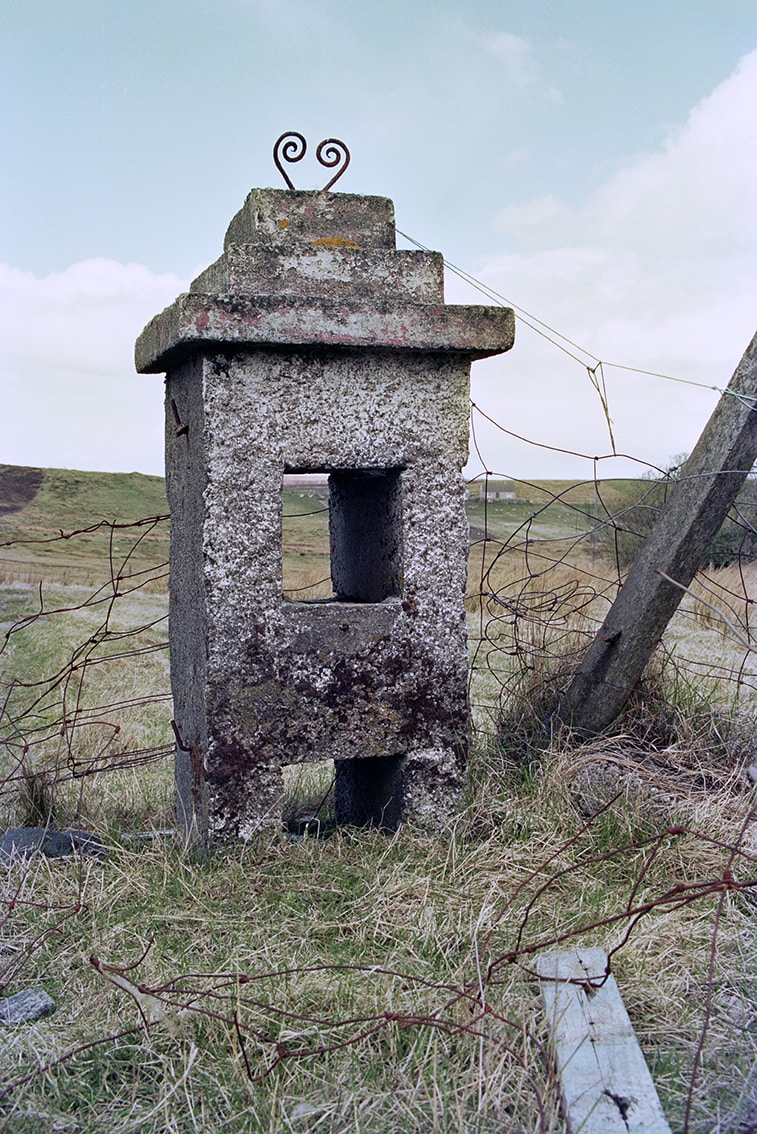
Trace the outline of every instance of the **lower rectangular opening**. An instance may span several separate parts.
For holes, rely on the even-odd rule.
[[[284,827],[291,837],[323,837],[331,833],[335,826],[334,778],[335,772],[333,760],[312,763],[308,762],[282,767],[283,789],[282,818]]]

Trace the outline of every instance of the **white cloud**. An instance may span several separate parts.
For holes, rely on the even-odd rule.
[[[757,145],[757,50],[743,59],[736,72],[695,108],[684,126],[657,152],[638,156],[598,182],[586,201],[572,207],[553,195],[502,210],[498,222],[508,249],[478,265],[478,274],[489,284],[601,358],[719,386],[726,384],[757,323]],[[186,287],[186,280],[105,259],[84,261],[42,278],[0,265],[0,361],[3,389],[0,423],[0,462],[162,472],[162,383],[159,376],[137,376],[133,368],[133,342],[145,323]],[[523,326],[513,353],[475,366],[474,399],[506,427],[546,444],[594,455],[609,452],[608,426],[584,368]],[[673,453],[691,449],[716,400],[714,393],[622,371],[606,371],[617,448],[660,465]],[[478,424],[487,465],[514,476],[591,475],[591,465],[503,439],[493,429]],[[505,63],[526,76],[534,60],[527,42],[507,36],[494,42]],[[454,280],[447,289],[449,302],[487,302]],[[602,467],[600,475],[623,475],[630,466],[616,461]]]
[[[659,152],[639,156],[597,185],[585,202],[572,208],[551,195],[502,210],[499,227],[520,250],[491,257],[478,271],[483,280],[602,359],[665,373],[713,386],[725,386],[757,325],[757,144],[757,50],[743,59],[734,74],[693,110],[686,124]],[[482,405],[509,428],[549,444],[597,455],[610,449],[607,425],[584,369],[522,326],[512,355],[479,368],[475,387]],[[617,448],[656,463],[693,446],[716,400],[711,392],[616,370],[606,371]],[[581,464],[501,441],[485,427],[482,435],[508,471],[552,469],[580,473]],[[458,302],[472,297],[451,285]],[[620,461],[606,466],[622,476]]]
[[[505,62],[514,78],[528,81],[532,78],[534,67],[532,57],[532,50],[530,42],[524,38],[511,33],[497,32],[490,35],[484,39],[484,46],[493,54]]]
[[[94,258],[41,278],[0,264],[0,366],[3,377],[3,412],[0,427],[0,458],[4,463],[162,473],[163,394],[161,377],[136,375],[133,360],[133,342],[145,323],[185,288],[185,282],[172,275],[156,275],[139,265]]]
[[[556,88],[546,81],[535,55],[532,43],[526,39],[513,33],[497,31],[480,37],[480,44],[487,53],[494,56],[503,63],[510,82],[516,87],[522,90],[537,88],[541,90],[550,102],[557,104],[564,102],[562,93]]]

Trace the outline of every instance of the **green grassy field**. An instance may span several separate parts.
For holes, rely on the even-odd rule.
[[[95,829],[109,848],[105,860],[34,861],[0,869],[0,983],[7,995],[40,984],[59,1002],[54,1017],[0,1033],[0,1121],[11,1134],[192,1131],[277,1132],[559,1132],[564,1129],[533,966],[534,952],[581,943],[614,951],[612,965],[674,1130],[702,1134],[755,1128],[757,827],[749,778],[751,722],[737,716],[728,675],[741,666],[740,699],[751,678],[733,645],[701,611],[679,617],[671,637],[704,668],[662,657],[615,735],[586,744],[538,727],[558,665],[579,643],[616,568],[584,535],[596,501],[583,487],[551,504],[549,482],[539,482],[543,500],[470,502],[472,691],[476,713],[465,809],[443,835],[342,829],[325,839],[261,838],[198,863],[169,837],[134,838],[172,826],[172,773],[164,563],[168,523],[71,534],[101,522],[125,524],[166,513],[160,478],[0,469],[0,761],[0,811],[4,826],[33,821]],[[283,495],[285,578],[308,587],[329,569],[324,502],[289,490]],[[288,779],[288,814],[305,814],[328,790],[328,768]],[[476,600],[485,521],[488,563],[508,544],[488,579],[496,598]],[[588,775],[598,798],[592,815],[578,787]]]
[[[124,526],[168,514],[163,478],[138,474],[112,474],[66,470],[43,470],[0,465],[0,570],[7,577],[32,582],[39,578],[76,582],[103,576],[112,559],[124,558],[137,535],[142,537],[131,558],[138,568],[167,560],[168,524],[111,530],[113,520]],[[521,535],[530,539],[572,539],[589,530],[596,516],[615,506],[636,482],[605,482],[598,487],[605,507],[598,504],[597,489],[593,482],[544,481],[510,482],[516,499],[484,502],[476,499],[477,485],[472,485],[467,509],[475,540],[485,531],[495,541]],[[325,500],[308,492],[289,488],[282,493],[284,568],[308,570],[328,562],[328,526]],[[66,540],[50,538],[61,534],[82,533]],[[500,482],[489,482],[492,492]]]
[[[164,479],[140,474],[108,474],[51,469],[45,470],[0,465],[0,579],[33,582],[40,580],[77,583],[102,582],[113,566],[116,571],[128,557],[127,572],[132,575],[168,560],[168,522],[149,522],[168,513]],[[61,533],[71,538],[60,539]]]

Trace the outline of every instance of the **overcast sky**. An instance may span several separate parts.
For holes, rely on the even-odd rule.
[[[423,0],[55,0],[0,0],[1,165],[0,180],[0,463],[162,473],[162,382],[133,372],[132,344],[144,324],[221,252],[224,230],[251,187],[282,184],[271,160],[272,143],[283,130],[300,130],[312,145],[332,135],[346,140],[354,158],[338,189],[391,196],[400,229],[436,250],[581,347],[576,360],[521,323],[513,352],[473,367],[473,400],[507,429],[540,444],[600,457],[611,452],[609,426],[586,367],[603,360],[712,386],[724,387],[757,326],[757,10],[753,0]],[[658,465],[692,447],[718,396],[713,391],[611,367],[604,370],[616,450]],[[592,476],[592,461],[515,440],[479,419],[477,431],[487,467],[507,476]],[[294,168],[299,188],[320,188],[324,171],[307,159]],[[481,302],[476,293],[452,277],[446,293],[450,302]],[[633,464],[614,458],[601,462],[599,476],[627,474]]]

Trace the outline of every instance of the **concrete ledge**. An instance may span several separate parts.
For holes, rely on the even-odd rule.
[[[394,249],[395,243],[394,203],[386,197],[306,190],[287,190],[271,188],[256,188],[249,193],[243,206],[229,224],[224,243],[225,249],[235,244],[267,244],[281,248],[324,245],[347,248]]]
[[[184,294],[150,322],[136,341],[135,365],[139,373],[160,373],[176,365],[184,355],[205,345],[236,349],[248,346],[324,346],[460,353],[473,360],[510,350],[514,340],[514,315],[511,309],[485,306],[363,304],[356,301],[264,296],[244,297],[211,297],[199,294]]]

